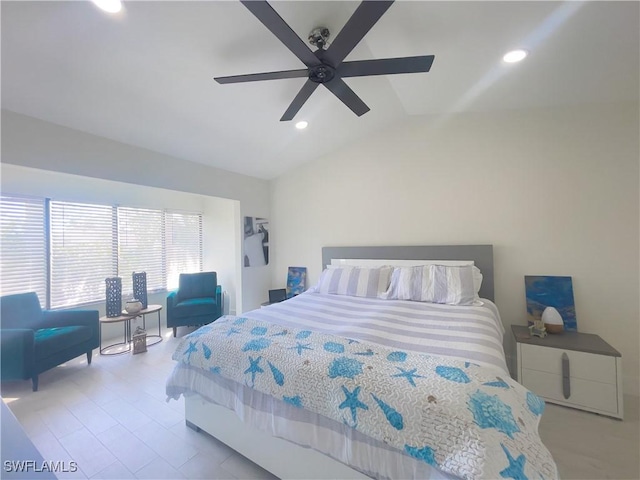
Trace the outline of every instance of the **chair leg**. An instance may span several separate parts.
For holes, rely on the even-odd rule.
[[[173,335],[175,339],[176,336],[177,328],[175,327],[173,327]]]
[[[87,361],[90,366],[92,359],[92,350],[89,350],[86,354],[87,357]]]
[[[33,376],[32,377],[32,388],[33,392],[39,391],[38,390],[38,376],[37,374]]]

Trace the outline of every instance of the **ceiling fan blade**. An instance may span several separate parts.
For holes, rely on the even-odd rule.
[[[426,56],[421,56],[397,58],[345,62],[340,65],[337,70],[337,74],[341,77],[351,77],[375,75],[381,75],[410,73],[429,72],[435,57],[433,54]]]
[[[221,84],[225,84],[246,82],[282,79],[308,77],[308,69],[301,69],[299,70],[290,70],[286,71],[270,72],[251,74],[220,77],[215,77],[214,80]]]
[[[324,54],[324,58],[330,62],[335,68],[342,62],[393,3],[393,0],[366,0],[361,3],[331,44]]]
[[[292,120],[304,104],[315,90],[319,84],[311,81],[312,80],[307,80],[303,87],[296,96],[290,105],[281,118],[280,121],[288,121]]]
[[[329,82],[322,84],[327,88],[337,97],[358,116],[361,116],[371,110],[341,78],[336,77]]]
[[[283,43],[297,57],[308,67],[319,65],[321,62],[305,43],[289,26],[269,4],[264,0],[241,0],[241,3]]]

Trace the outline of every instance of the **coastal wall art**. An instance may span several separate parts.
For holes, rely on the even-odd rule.
[[[552,307],[556,309],[562,318],[564,331],[577,331],[577,323],[572,281],[572,277],[568,276],[525,276],[525,288],[528,325],[532,325],[535,320],[541,320],[542,314],[547,307]]]

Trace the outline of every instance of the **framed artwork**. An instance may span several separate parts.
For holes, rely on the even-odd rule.
[[[307,267],[289,267],[288,269],[287,284],[286,288],[287,292],[287,298],[290,298],[294,296],[304,292],[306,288],[306,283]]]
[[[266,266],[269,262],[269,224],[268,219],[256,217],[244,217],[244,222],[243,226],[244,234],[244,239],[243,243],[244,249],[244,267]]]
[[[554,307],[562,317],[564,330],[567,331],[577,331],[577,324],[572,282],[572,278],[568,276],[525,276],[525,291],[526,297],[527,319],[529,325],[533,325],[534,320],[541,320],[542,314],[546,307]]]

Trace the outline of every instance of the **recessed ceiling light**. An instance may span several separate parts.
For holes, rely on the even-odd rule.
[[[517,49],[509,52],[505,54],[503,58],[504,62],[511,63],[515,63],[520,61],[524,59],[528,54],[529,53],[525,50],[521,49]]]
[[[122,5],[121,0],[92,0],[94,4],[103,10],[109,13],[117,13],[122,9]]]
[[[298,129],[303,129],[307,128],[308,124],[308,122],[304,121],[299,121],[301,122],[297,122],[295,126]]]

